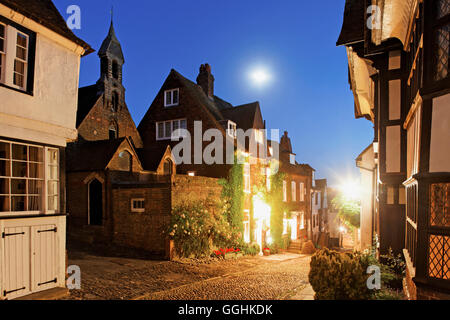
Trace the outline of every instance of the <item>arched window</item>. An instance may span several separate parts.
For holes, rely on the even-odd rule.
[[[109,62],[107,57],[103,57],[102,59],[101,57],[101,71],[102,75],[108,75],[108,72]]]
[[[109,128],[109,139],[112,140],[116,139],[118,138],[117,127],[115,123],[111,123],[110,127]]]
[[[117,62],[118,61],[113,61],[112,66],[112,75],[114,79],[119,79],[119,66]]]
[[[132,169],[132,155],[127,151],[121,151],[119,155],[119,166],[120,170],[125,171],[131,171]]]
[[[111,108],[113,112],[117,112],[119,108],[119,96],[117,92],[115,91],[113,91],[112,96],[112,103]]]
[[[166,159],[164,162],[164,167],[163,169],[164,175],[172,175],[173,173],[173,163],[170,159]]]

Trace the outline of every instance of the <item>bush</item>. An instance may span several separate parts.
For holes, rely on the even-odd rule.
[[[260,251],[260,246],[256,243],[254,243],[250,245],[246,244],[245,245],[240,248],[242,248],[242,252],[246,255],[256,256]]]
[[[311,269],[309,275],[309,280],[316,294],[315,299],[320,300],[351,300],[370,299],[371,293],[367,287],[367,282],[368,276],[361,260],[361,255],[353,253],[341,253],[324,248],[313,255],[311,261]]]

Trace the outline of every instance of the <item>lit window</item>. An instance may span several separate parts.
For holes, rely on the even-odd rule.
[[[145,212],[145,199],[141,198],[142,199],[132,199],[131,202],[131,211],[134,212]]]
[[[195,175],[195,172],[191,171],[192,172],[188,172],[188,176],[193,177],[195,177],[196,173]]]
[[[250,193],[251,192],[250,179],[250,165],[249,163],[245,163],[244,166],[244,190],[246,193]]]
[[[285,181],[283,181],[283,201],[286,202],[287,202],[287,182]]]
[[[296,183],[297,182],[293,181],[292,180],[291,185],[292,201],[295,202],[296,202]]]
[[[165,107],[176,106],[179,104],[179,89],[172,89],[174,90],[169,90],[165,91]]]
[[[303,212],[300,215],[300,230],[304,230],[305,228],[305,216]]]
[[[169,140],[173,138],[176,139],[187,136],[185,134],[177,135],[175,134],[177,129],[182,129],[187,130],[187,123],[186,119],[183,119],[179,120],[173,120],[161,122],[156,123],[156,132],[157,140]]]

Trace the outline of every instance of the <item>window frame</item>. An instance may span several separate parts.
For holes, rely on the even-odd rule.
[[[132,198],[131,201],[131,212],[136,213],[145,213],[145,198]],[[136,207],[135,204],[137,203],[142,203],[143,205],[143,207]]]
[[[175,89],[165,90],[164,93],[164,107],[169,107],[178,106],[180,101],[180,92],[179,88],[177,88]],[[177,92],[177,101],[175,104],[174,101],[174,92]],[[170,104],[168,101],[168,94],[170,94]]]
[[[450,30],[450,13],[448,13],[439,18],[438,15],[438,11],[437,7],[439,0],[433,2],[429,2],[424,5],[427,5],[431,13],[431,22],[428,27],[428,32],[431,42],[431,49],[432,59],[430,60],[431,64],[430,70],[427,72],[429,81],[436,86],[442,84],[446,87],[446,84],[450,83],[450,56],[447,63],[447,76],[443,78],[439,79],[436,78],[437,74],[437,70],[438,60],[436,55],[437,51],[438,53],[439,45],[437,41],[438,30],[443,28],[447,26]],[[425,16],[427,15],[426,10],[423,15]],[[450,50],[448,47],[447,50]]]
[[[227,126],[227,134],[234,139],[238,138],[237,137],[237,124],[234,122],[230,120],[229,119]],[[232,128],[229,127],[231,126]]]
[[[15,36],[16,41],[15,50],[16,48],[16,53],[14,58],[13,75],[13,81],[11,85],[17,89],[21,90],[26,91],[28,78],[28,71],[30,39],[29,35],[26,34],[17,29],[15,30],[16,38]],[[23,75],[17,72],[16,73],[15,67],[16,61],[17,61],[24,64],[24,71]],[[23,47],[19,45],[17,39],[19,36],[19,34],[25,36],[26,40],[26,47]],[[26,50],[26,59],[19,58],[17,55],[17,50],[19,47]],[[23,76],[23,86],[14,83],[16,74]]]
[[[186,118],[182,118],[180,119],[161,121],[156,122],[156,140],[159,141],[168,140],[172,140],[172,138],[182,138],[186,136],[184,135],[176,136],[172,133],[174,133],[174,123],[178,123],[178,128],[176,129],[182,129],[187,130],[187,120]],[[170,136],[167,136],[166,125],[170,123]],[[159,130],[161,124],[163,128],[163,137],[160,137]],[[182,124],[183,120],[185,124],[185,126],[183,129]]]
[[[9,159],[1,158],[2,161],[9,162],[9,176],[1,176],[2,179],[8,179],[8,193],[1,195],[9,198],[9,211],[0,211],[0,216],[17,216],[40,215],[54,214],[60,211],[61,187],[61,180],[60,171],[61,167],[60,162],[60,151],[58,148],[21,142],[0,139],[1,142],[9,145]],[[13,163],[16,162],[27,163],[27,177],[14,177],[13,170]],[[13,145],[23,146],[27,147],[27,159],[23,160],[13,159]],[[12,197],[14,196],[25,197],[25,211],[12,211]],[[25,180],[25,194],[12,194],[12,180]],[[29,193],[29,181],[39,181],[41,184],[41,193],[39,194]],[[30,177],[30,164],[35,164],[41,167],[36,170],[41,170],[42,178]],[[30,160],[30,148],[37,148],[41,153],[41,161],[36,161]],[[30,197],[39,197],[40,209],[38,210],[30,210],[29,205]],[[56,151],[57,158],[54,163],[49,162],[48,151]],[[49,182],[56,182],[56,193],[49,196]],[[49,166],[56,167],[56,178],[50,179],[50,173]],[[50,196],[55,198],[55,208],[50,210],[48,200]]]
[[[34,86],[35,63],[36,47],[36,33],[0,15],[0,23],[5,26],[5,54],[0,54],[3,55],[2,73],[0,82],[0,86],[25,94],[33,96]],[[23,83],[24,88],[14,84],[14,63],[17,58],[17,33],[24,34],[27,38],[27,49],[26,62],[24,71],[25,75]]]
[[[292,202],[296,202],[297,200],[297,196],[296,198],[297,192],[296,183],[297,182],[293,181],[291,183],[291,196]]]
[[[300,197],[299,201],[302,202],[306,201],[305,200],[305,197],[306,193],[305,184],[304,182],[300,182],[299,184],[300,192]]]

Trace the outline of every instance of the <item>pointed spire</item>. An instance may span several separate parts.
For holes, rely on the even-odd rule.
[[[118,40],[114,29],[113,20],[113,6],[111,9],[111,21],[109,31],[107,36],[103,42],[100,49],[98,53],[99,56],[107,56],[105,55],[113,56],[123,61],[124,61],[123,55],[121,47],[119,40]]]

